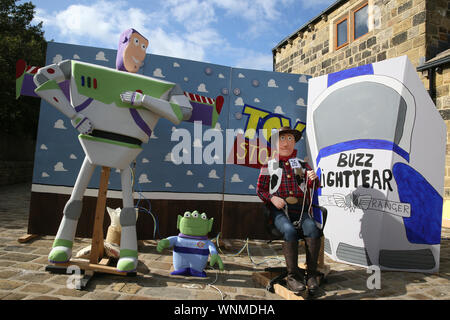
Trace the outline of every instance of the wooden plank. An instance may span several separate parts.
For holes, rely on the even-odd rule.
[[[25,243],[30,241],[40,236],[37,234],[27,234],[25,235],[20,237],[18,240],[19,243]]]
[[[54,266],[63,267],[68,267],[72,265],[75,265],[79,267],[84,270],[88,270],[96,272],[104,273],[124,276],[133,275],[137,274],[135,272],[131,273],[121,272],[116,269],[116,267],[106,266],[108,265],[98,264],[96,263],[94,264],[87,261],[75,260],[71,260],[70,262],[64,263],[53,264]]]
[[[110,168],[102,166],[102,168],[96,208],[92,241],[92,246],[90,258],[90,264],[98,264],[99,259],[103,258],[104,250],[103,227],[104,216],[106,205],[107,191],[110,172]]]
[[[98,264],[100,265],[107,266],[109,264],[110,260],[110,258],[102,258]]]
[[[304,296],[298,295],[297,295],[283,286],[277,283],[273,285],[273,287],[276,294],[287,300],[305,300]],[[270,280],[276,276],[272,273],[268,272],[256,272],[252,274],[252,278],[258,283],[262,285],[265,289],[270,282]]]

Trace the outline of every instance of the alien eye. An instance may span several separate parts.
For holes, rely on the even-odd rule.
[[[133,41],[136,46],[140,45],[139,44],[139,39],[135,38],[134,37]]]
[[[189,212],[185,212],[184,215],[184,217],[189,218],[191,217],[191,213]]]
[[[202,219],[205,220],[207,219],[207,215],[204,213],[202,213],[201,216]]]
[[[197,218],[198,216],[198,214],[195,210],[192,214],[193,219],[194,218]]]
[[[145,44],[141,44],[141,49],[145,51],[146,49],[146,45]]]

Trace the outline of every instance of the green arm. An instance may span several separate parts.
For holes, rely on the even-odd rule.
[[[222,261],[219,255],[217,254],[212,254],[210,260],[210,266],[214,266],[217,263],[219,265],[219,269],[222,271],[224,270],[224,266]]]
[[[170,243],[168,239],[163,239],[159,241],[157,245],[157,250],[158,252],[162,252],[162,250],[169,247],[170,245]]]

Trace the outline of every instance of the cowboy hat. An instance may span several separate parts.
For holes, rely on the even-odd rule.
[[[270,138],[269,139],[269,143],[273,143],[271,141],[273,136],[278,136],[278,137],[284,134],[291,134],[294,136],[295,140],[295,142],[297,142],[301,139],[302,135],[303,134],[299,131],[295,129],[291,129],[290,127],[285,126],[278,129],[272,129],[272,133]]]

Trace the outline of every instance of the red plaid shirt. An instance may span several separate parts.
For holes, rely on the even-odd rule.
[[[263,166],[261,169],[257,185],[256,192],[259,197],[264,203],[269,204],[271,203],[270,199],[275,196],[285,199],[288,197],[294,197],[298,198],[302,201],[304,194],[298,185],[297,182],[294,170],[291,166],[288,160],[296,156],[294,152],[290,157],[280,157],[279,159],[282,164],[282,170],[283,170],[281,183],[277,191],[273,194],[269,194],[270,177],[267,165]],[[307,181],[307,185],[308,191],[314,187],[316,189],[320,187],[319,178]],[[306,163],[306,170],[307,171],[312,170],[310,166]],[[307,196],[310,197],[310,192],[307,191]],[[306,171],[305,174],[304,180],[306,178]],[[308,201],[307,197],[306,201]]]

